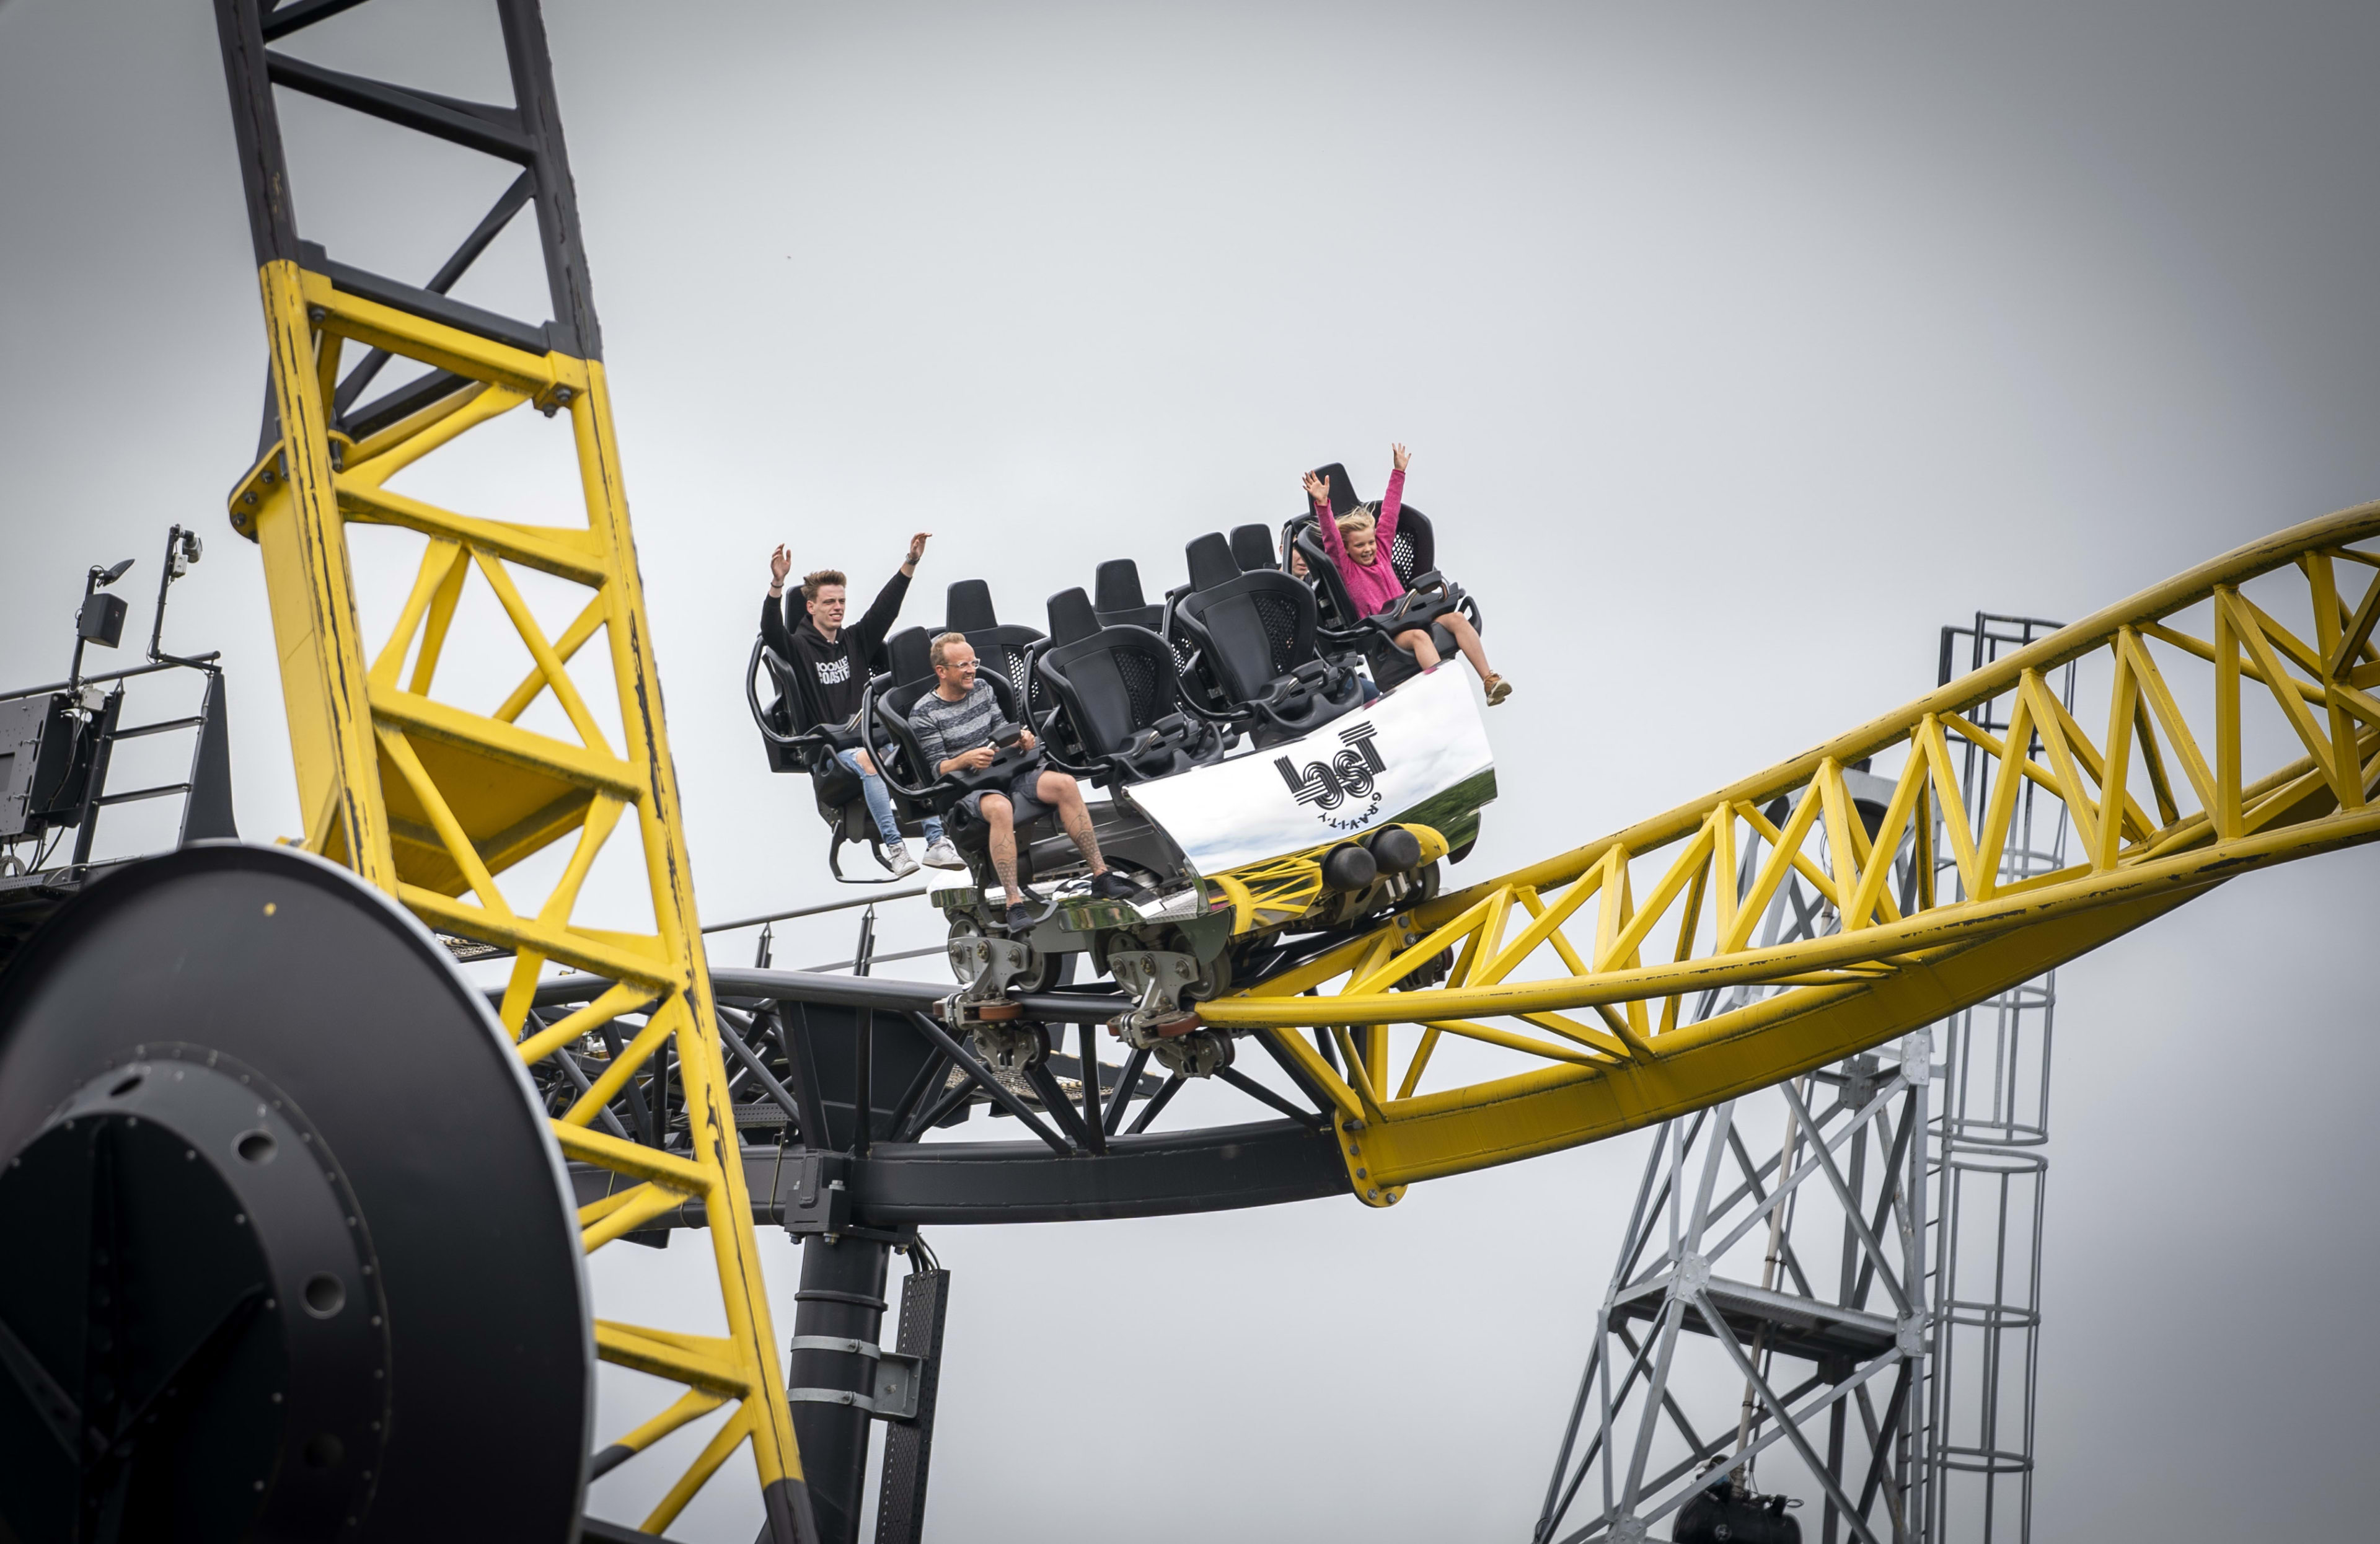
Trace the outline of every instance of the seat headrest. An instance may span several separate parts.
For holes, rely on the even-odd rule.
[[[1062,646],[1088,638],[1100,630],[1100,624],[1088,597],[1079,586],[1052,594],[1047,602],[1050,638],[1053,645]]]
[[[1242,571],[1225,537],[1220,532],[1209,532],[1192,541],[1185,548],[1190,590],[1199,591],[1215,588],[1239,577]]]
[[[913,626],[892,636],[886,643],[891,675],[896,687],[933,678],[933,672],[930,661],[930,637],[923,627]]]
[[[987,581],[970,578],[953,582],[946,591],[946,628],[951,631],[972,632],[994,628],[999,625]]]
[[[1233,529],[1230,534],[1230,547],[1235,561],[1243,571],[1277,568],[1281,565],[1272,547],[1272,533],[1269,527],[1259,524],[1245,524]]]
[[[1331,511],[1334,516],[1345,516],[1363,502],[1355,494],[1343,464],[1333,463],[1315,469],[1315,474],[1329,484]]]
[[[1127,557],[1102,562],[1097,568],[1095,579],[1096,610],[1106,613],[1137,612],[1147,605],[1135,562]]]

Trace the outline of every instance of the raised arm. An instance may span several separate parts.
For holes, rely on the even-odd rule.
[[[791,638],[783,617],[783,588],[791,565],[790,553],[782,543],[775,551],[771,560],[771,580],[761,612],[760,629],[762,639],[769,648],[790,663],[793,660]]]
[[[1402,444],[1393,444],[1392,448],[1392,470],[1387,483],[1377,525],[1379,551],[1385,554],[1390,551],[1395,530],[1401,512],[1405,471],[1411,455]]]
[[[1318,475],[1310,470],[1304,478],[1304,486],[1316,510],[1320,535],[1326,553],[1335,565],[1345,567],[1345,551],[1330,502],[1328,484]]]
[[[914,534],[904,562],[863,615],[847,629],[853,632],[862,652],[871,654],[880,648],[896,618],[930,533]]]

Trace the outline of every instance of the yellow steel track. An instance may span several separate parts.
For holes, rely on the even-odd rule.
[[[695,1198],[706,1209],[725,1335],[595,1321],[595,1350],[602,1358],[684,1386],[685,1395],[615,1444],[638,1452],[725,1404],[735,1409],[643,1524],[658,1533],[747,1439],[764,1488],[802,1477],[761,1271],[696,916],[691,876],[601,363],[557,353],[533,354],[342,292],[324,275],[273,261],[260,272],[282,438],[231,494],[232,518],[262,550],[309,847],[351,868],[436,928],[517,951],[500,1016],[528,1064],[624,1017],[642,1015],[623,1050],[552,1127],[564,1153],[634,1180],[579,1215],[589,1253]],[[388,480],[474,428],[530,407],[568,417],[585,522],[539,526],[447,509],[391,490]],[[427,363],[462,378],[444,398],[358,444],[329,431],[326,406],[347,343]],[[631,1077],[674,1042],[689,1125],[689,1149],[666,1153],[589,1128]],[[356,610],[349,526],[402,527],[424,538],[410,594],[386,636],[369,639]],[[466,597],[500,614],[534,663],[492,711],[458,705],[484,671],[441,671],[448,635]],[[632,832],[650,903],[650,930],[609,930],[573,920],[596,857],[624,827]],[[549,1027],[529,1024],[531,992],[547,960],[614,980],[597,1002]],[[582,610],[551,637],[525,597],[516,572],[541,573],[585,591]],[[532,885],[516,866],[566,840],[567,860]],[[589,706],[599,676],[618,710],[616,747]],[[560,711],[548,733],[520,722],[549,693]]]
[[[2380,534],[2380,504],[2281,532],[2154,588],[1769,771],[1585,845],[1436,901],[1304,967],[1200,1007],[1208,1023],[1264,1031],[1335,1103],[1342,1156],[1359,1198],[1386,1206],[1410,1183],[1576,1146],[1717,1102],[1905,1034],[2122,935],[2240,872],[2380,838],[2380,554],[2353,546]],[[2012,883],[1999,880],[2020,781],[2030,780],[2070,818],[2084,861]],[[1834,925],[1802,942],[1755,948],[1753,929],[1789,869],[1824,898]],[[1475,1080],[1431,1078],[1433,1059],[1451,1036],[1501,1048],[1521,1070]],[[1846,790],[1845,768],[1873,757],[1895,790],[1873,839]],[[1964,743],[1993,762],[1981,822],[1966,818],[1952,747]],[[2074,660],[2092,700],[2070,712],[2044,675]],[[1443,985],[1393,990],[1446,950],[1456,956]],[[1712,989],[1730,989],[1728,1010],[1697,1021],[1681,1004]],[[2013,701],[2004,739],[1973,722],[1977,703]],[[1342,1076],[1297,1029],[1320,1022],[1336,1042]],[[1915,881],[1906,897],[1891,893],[1896,864]]]

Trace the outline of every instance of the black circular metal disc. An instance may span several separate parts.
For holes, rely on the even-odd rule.
[[[240,1538],[254,1525],[282,1538],[555,1541],[571,1537],[583,1498],[594,1362],[579,1239],[564,1167],[528,1080],[486,1003],[418,921],[342,869],[293,850],[222,844],[136,864],[89,889],[21,950],[0,982],[0,1211],[9,1260],[0,1281],[0,1431],[55,1471],[75,1440],[84,1512],[140,1501],[94,1494],[135,1460],[152,1492],[206,1496]],[[144,1400],[164,1416],[196,1399],[205,1411],[139,1455]],[[274,1527],[287,1506],[336,1495],[327,1531]],[[100,1412],[121,1410],[122,1453],[104,1454]],[[176,1537],[213,1537],[185,1511]],[[238,1488],[221,1483],[225,1463],[242,1464]],[[5,1517],[21,1538],[33,1518]]]

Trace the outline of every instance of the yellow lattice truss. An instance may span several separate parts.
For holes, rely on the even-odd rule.
[[[686,1395],[618,1444],[636,1452],[727,1403],[735,1408],[643,1525],[659,1532],[739,1445],[751,1440],[763,1485],[801,1477],[735,1133],[601,364],[552,353],[534,355],[340,292],[326,277],[278,261],[261,271],[283,439],[232,494],[233,521],[259,541],[264,559],[309,845],[394,894],[433,927],[517,951],[499,1016],[530,1064],[625,1015],[644,1015],[625,1046],[552,1128],[566,1156],[611,1169],[632,1182],[579,1214],[589,1252],[694,1200],[708,1215],[727,1334],[696,1335],[597,1320],[594,1343],[601,1357],[686,1386]],[[389,479],[475,428],[528,407],[568,416],[586,518],[583,524],[529,525],[443,508],[390,490]],[[463,378],[456,391],[359,443],[328,432],[326,407],[344,345],[382,348]],[[465,599],[497,607],[534,663],[493,712],[467,711],[439,695],[441,656]],[[356,612],[347,526],[366,523],[406,528],[427,539],[413,586],[386,638],[367,639]],[[589,1129],[602,1108],[674,1041],[688,1114],[688,1149],[665,1152]],[[650,932],[600,930],[573,920],[582,888],[607,841],[637,832],[653,919]],[[531,994],[548,960],[615,981],[597,1001],[548,1027],[530,1023]],[[586,591],[576,618],[549,637],[523,596],[516,571],[550,576]],[[533,897],[498,883],[525,858],[566,841],[568,858]],[[614,696],[621,742],[613,745],[571,673],[574,661]],[[541,734],[519,720],[550,693],[568,731]]]
[[[2380,505],[2367,505],[2249,546],[2087,619],[1772,771],[1560,856],[1442,898],[1297,969],[1200,1007],[1208,1023],[1263,1029],[1336,1104],[1343,1157],[1360,1197],[1386,1205],[1410,1182],[1560,1149],[1710,1104],[1898,1037],[2107,942],[2242,871],[2380,837],[2380,658],[2372,642],[2380,606],[2380,554],[2355,547],[2380,533]],[[2082,861],[2010,882],[2001,877],[2020,784],[2027,780],[2070,819]],[[1821,898],[1830,916],[1816,938],[1755,947],[1754,926],[1790,872]],[[1509,1076],[1431,1081],[1432,1060],[1452,1036],[1526,1057]],[[1846,788],[1845,769],[1872,758],[1894,791],[1873,838]],[[1970,821],[1953,757],[1990,759],[1989,795]],[[2076,661],[2087,702],[2070,711],[2044,676]],[[1392,990],[1448,949],[1457,956],[1442,986]],[[1724,988],[1728,1010],[1681,1023],[1682,1002]],[[1297,1030],[1327,1020],[1343,1076]],[[1978,725],[1977,705],[1997,699],[2010,711],[2004,738]],[[1896,868],[1912,880],[1904,896],[1888,882]]]

